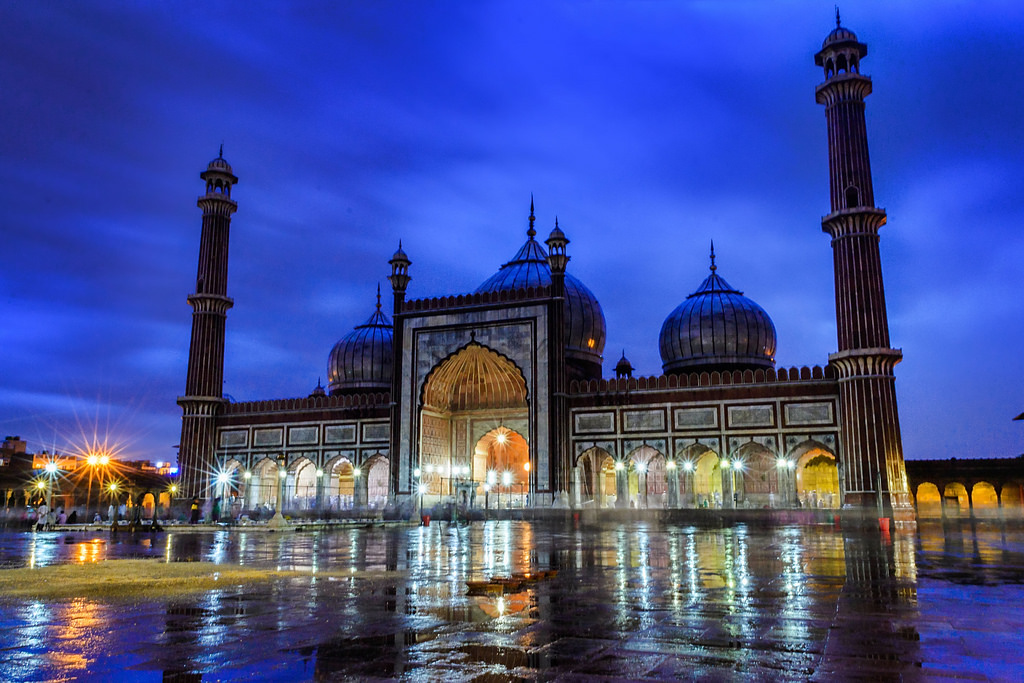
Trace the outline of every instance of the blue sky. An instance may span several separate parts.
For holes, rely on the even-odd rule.
[[[812,94],[822,77],[812,58],[834,23],[832,2],[662,2],[70,3],[45,1],[4,5],[0,116],[0,219],[6,262],[0,274],[0,431],[28,439],[33,450],[73,445],[93,436],[120,444],[126,458],[173,458],[181,422],[175,397],[183,391],[200,224],[198,175],[221,145],[240,179],[231,243],[226,391],[237,400],[305,396],[325,374],[332,344],[371,314],[378,281],[387,289],[388,259],[400,238],[413,263],[410,297],[472,291],[512,255],[524,240],[530,193],[536,197],[539,230],[545,235],[557,216],[570,241],[571,269],[599,297],[607,319],[606,375],[623,349],[641,374],[660,374],[657,338],[662,320],[704,279],[714,238],[721,275],[765,308],[777,324],[779,366],[824,364],[836,346],[831,251],[819,220],[829,209],[824,113]],[[907,458],[1012,457],[1024,452],[1024,425],[1010,420],[1024,409],[1024,300],[1020,295],[1024,256],[1024,176],[1017,170],[1024,155],[1024,8],[1015,3],[859,2],[843,10],[843,22],[870,46],[862,68],[875,82],[867,113],[877,203],[890,214],[881,245],[893,345],[905,351],[896,377]]]

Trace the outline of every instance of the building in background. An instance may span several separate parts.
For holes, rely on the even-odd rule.
[[[822,364],[797,368],[775,368],[776,332],[769,314],[725,279],[711,249],[708,275],[666,318],[659,337],[663,375],[635,378],[624,352],[611,379],[603,376],[605,321],[597,296],[569,269],[570,241],[555,219],[545,240],[539,240],[532,200],[525,241],[512,258],[474,291],[431,299],[407,299],[411,262],[401,245],[390,260],[391,318],[384,311],[379,290],[368,320],[341,339],[329,353],[328,388],[318,385],[308,397],[236,403],[223,397],[225,321],[233,302],[226,294],[230,221],[238,205],[230,194],[238,179],[221,154],[201,173],[206,192],[197,200],[203,215],[192,329],[179,458],[183,495],[221,498],[235,495],[238,509],[337,510],[391,503],[409,508],[451,501],[475,507],[843,507],[912,524],[914,515],[903,458],[893,372],[902,355],[890,345],[879,250],[879,231],[887,217],[874,203],[864,108],[872,81],[860,71],[868,48],[838,21],[814,59],[825,75],[815,94],[826,113],[831,208],[821,227],[832,239],[839,349]]]

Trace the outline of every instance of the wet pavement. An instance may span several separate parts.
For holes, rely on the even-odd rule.
[[[171,598],[139,601],[79,599],[46,601],[0,598],[0,680],[364,680],[397,678],[428,681],[585,680],[1020,680],[1024,673],[1024,533],[1021,527],[922,524],[915,535],[856,534],[824,526],[702,528],[645,523],[589,525],[495,521],[466,525],[362,527],[325,532],[277,534],[243,530],[212,532],[171,531],[163,534],[0,533],[0,568],[95,562],[118,558],[153,558],[153,562],[201,561],[307,572],[301,576]],[[502,594],[468,595],[466,582],[554,569],[558,574]]]

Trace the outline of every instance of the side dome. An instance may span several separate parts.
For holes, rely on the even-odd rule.
[[[731,286],[717,274],[712,247],[710,274],[695,292],[688,296],[664,321],[660,335],[660,348],[664,372],[674,374],[693,371],[773,368],[776,348],[776,332],[773,322],[763,308]]]
[[[366,323],[358,326],[350,333],[337,342],[329,354],[328,371],[329,390],[331,395],[371,391],[390,391],[392,378],[392,348],[393,324],[381,309],[380,293],[378,288],[376,309]]]
[[[565,276],[565,337],[567,362],[579,364],[582,374],[574,375],[583,378],[600,378],[603,355],[606,337],[606,324],[602,309],[595,295],[579,280],[567,272]],[[531,203],[530,226],[527,233],[528,239],[511,260],[503,265],[498,271],[475,290],[480,293],[519,289],[529,287],[546,287],[551,285],[551,274],[547,251],[535,238],[533,207]]]

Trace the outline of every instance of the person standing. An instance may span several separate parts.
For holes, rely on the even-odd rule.
[[[39,531],[45,530],[47,523],[47,516],[50,510],[44,501],[38,507],[36,511],[36,530]]]
[[[200,509],[199,500],[197,497],[192,499],[191,508],[190,524],[198,524],[200,517]]]

